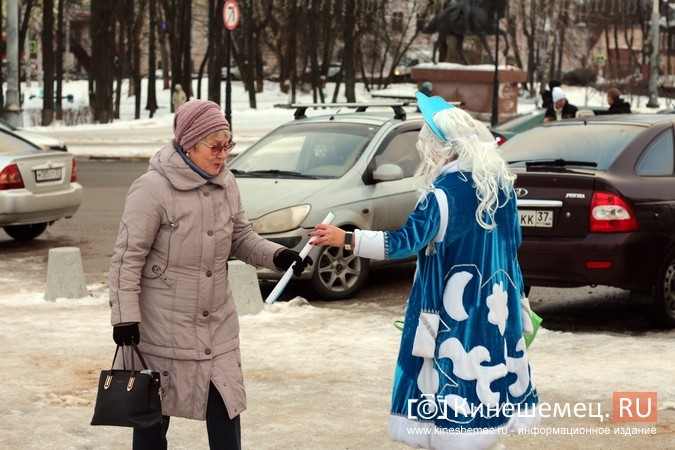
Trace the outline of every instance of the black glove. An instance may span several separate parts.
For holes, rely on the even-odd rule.
[[[293,268],[293,272],[295,276],[300,276],[307,266],[314,264],[312,260],[308,255],[303,261],[298,252],[288,249],[283,249],[272,259],[275,265],[279,270],[286,271],[294,263],[296,263]]]
[[[140,340],[140,336],[139,327],[138,323],[134,323],[130,325],[116,326],[113,327],[113,338],[114,342],[118,345],[132,345],[132,341],[136,344],[138,344]]]

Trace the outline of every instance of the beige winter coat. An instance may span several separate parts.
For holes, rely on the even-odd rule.
[[[255,233],[245,216],[234,176],[227,169],[211,180],[205,180],[187,165],[172,143],[153,156],[148,171],[133,183],[128,194],[109,273],[111,320],[112,325],[140,322],[141,341],[139,347],[151,369],[160,372],[164,390],[163,411],[165,415],[204,420],[205,416],[209,382],[213,382],[221,394],[231,417],[235,417],[246,408],[246,402],[239,349],[239,323],[228,280],[227,262],[230,256],[253,265],[274,269],[273,256],[282,247],[264,239]]]

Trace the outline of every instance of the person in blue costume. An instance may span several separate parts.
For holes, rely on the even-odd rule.
[[[514,176],[503,159],[489,130],[463,110],[452,106],[439,97],[427,97],[418,92],[418,105],[425,119],[416,144],[422,161],[418,170],[422,183],[418,202],[405,224],[397,231],[354,230],[353,234],[331,225],[319,224],[309,233],[315,245],[344,247],[359,256],[376,259],[397,259],[417,254],[417,267],[407,307],[394,380],[389,425],[390,438],[416,448],[477,450],[503,448],[498,434],[539,426],[538,396],[528,359],[523,333],[532,333],[532,323],[517,254],[521,239],[514,188]]]

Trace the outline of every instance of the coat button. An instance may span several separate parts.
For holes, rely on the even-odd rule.
[[[208,311],[204,311],[203,310],[202,315],[205,317],[209,316],[209,312]]]
[[[210,195],[211,194],[207,191],[203,192],[203,194],[205,197],[209,197]]]
[[[210,355],[211,354],[211,350],[210,349],[206,349],[205,352],[206,355]]]
[[[208,230],[207,233],[208,236],[213,236],[214,234],[213,230]]]
[[[211,271],[207,271],[206,274],[207,277],[211,277],[212,276],[212,272]]]

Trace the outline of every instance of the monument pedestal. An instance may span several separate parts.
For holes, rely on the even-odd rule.
[[[464,109],[474,114],[477,119],[490,122],[492,111],[494,84],[494,65],[466,66],[457,64],[441,63],[435,65],[427,64],[411,68],[411,78],[416,81],[419,89],[425,81],[431,81],[433,85],[433,94],[442,97],[447,101],[464,102]],[[526,72],[519,69],[499,68],[498,98],[499,104],[499,123],[517,114],[518,92],[518,84],[526,81]]]

